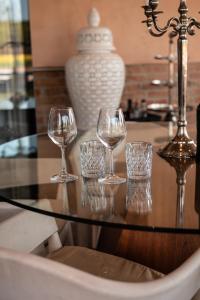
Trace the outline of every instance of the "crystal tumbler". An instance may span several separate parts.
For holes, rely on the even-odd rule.
[[[144,142],[132,142],[134,143],[130,143],[126,144],[126,154],[127,174],[129,179],[143,179],[151,177],[152,165],[152,146],[150,143]]]
[[[104,176],[105,176],[105,162],[106,152],[105,148],[99,141],[93,140],[92,141],[88,141],[81,143],[80,148],[80,154],[81,172],[82,176],[88,178],[100,178]]]

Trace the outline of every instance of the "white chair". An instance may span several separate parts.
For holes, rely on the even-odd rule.
[[[0,293],[0,299],[25,299],[27,293],[30,293],[30,299],[43,299],[41,295],[48,295],[48,291],[42,289],[42,294],[38,294],[29,288],[30,283],[26,284],[26,278],[30,272],[31,283],[36,281],[35,276],[42,276],[42,280],[48,287],[49,283],[43,280],[44,272],[50,272],[50,281],[54,287],[54,279],[56,288],[58,279],[51,274],[52,268],[48,269],[49,266],[55,266],[55,273],[56,277],[57,271],[64,267],[66,273],[71,272],[87,281],[99,282],[101,287],[104,283],[109,286],[109,284],[112,291],[111,283],[117,282],[123,289],[125,285],[130,289],[130,284],[118,281],[136,282],[147,281],[162,277],[161,274],[143,266],[117,257],[80,247],[62,247],[58,233],[58,228],[54,218],[46,216],[33,212],[21,209],[14,211],[14,215],[7,218],[3,218],[0,224],[0,247],[12,249],[24,252],[31,252],[42,255],[44,252],[43,242],[48,240],[48,253],[51,253],[49,257],[54,260],[63,264],[55,263],[48,260],[41,261],[41,269],[36,270],[35,260],[33,256],[20,255],[10,251],[2,250],[4,255],[2,260],[0,251],[0,275],[2,279],[0,283],[0,291],[2,291],[1,286],[2,281],[8,289],[8,295]],[[155,289],[161,292],[172,286],[173,280],[173,275],[172,280],[168,280],[161,290],[156,282],[162,282],[159,280],[155,281]],[[46,208],[51,209],[49,201],[44,199],[40,203],[40,208]],[[193,289],[189,289],[191,296],[199,287],[194,280]],[[10,294],[9,288],[10,280],[13,284],[15,292]],[[107,295],[105,299],[119,299],[121,298],[114,298],[118,295],[110,293],[111,298]],[[68,275],[65,279],[68,283],[74,285],[74,281],[73,277],[69,280]],[[200,274],[199,267],[200,253],[198,256],[199,260],[195,270]],[[133,283],[137,291],[143,285]],[[5,260],[7,254],[13,256],[14,261],[9,259]],[[22,298],[20,289],[25,293]],[[159,299],[160,298],[142,298],[141,299]],[[97,299],[104,299],[99,294]],[[174,287],[175,293],[179,293],[181,289],[177,291]],[[62,299],[67,297],[63,289],[64,294]],[[78,293],[74,299],[79,299]],[[24,292],[22,285],[25,281]],[[11,270],[10,267],[14,268],[16,265],[16,269]],[[173,299],[168,297],[160,299]],[[88,293],[92,295],[91,291],[86,291]],[[22,266],[20,260],[24,261]],[[124,299],[131,299],[129,296]],[[85,289],[84,284],[81,288]],[[194,279],[195,272],[192,276]],[[50,299],[58,299],[57,298],[48,298]],[[189,298],[180,298],[183,299],[191,299]],[[31,298],[36,294],[35,298]],[[107,279],[116,280],[111,281]],[[186,277],[186,271],[184,276]],[[170,275],[165,278],[169,278]]]
[[[110,275],[112,279],[129,280],[129,276],[133,280],[147,280],[160,277],[160,274],[146,267],[121,258],[102,253],[81,247],[62,247],[61,241],[58,235],[58,228],[54,218],[42,215],[31,211],[18,209],[18,211],[13,215],[0,222],[0,247],[2,247],[23,252],[32,253],[42,256],[46,256],[50,253],[51,258],[58,261],[96,275],[107,275],[108,279]],[[38,206],[42,209],[46,209],[51,210],[51,205],[48,199],[44,199],[37,203],[33,203],[33,206]],[[66,241],[66,236],[72,234],[70,225],[70,222],[67,222],[62,230]],[[114,277],[114,275],[120,274],[120,277]],[[43,246],[45,245],[48,241],[48,247]],[[105,273],[105,269],[110,271]]]
[[[45,255],[61,248],[62,246],[60,239],[58,235],[58,228],[55,219],[52,217],[45,216],[38,213],[33,212],[26,210],[18,209],[14,215],[10,215],[6,218],[3,218],[0,224],[0,246],[11,249],[24,252],[35,252],[38,254]],[[46,209],[51,210],[51,206],[49,200],[44,199],[39,202],[40,209]],[[48,252],[43,246],[43,242],[48,241]],[[38,204],[36,203],[33,205],[38,206]]]
[[[142,283],[128,283],[105,279],[93,275],[56,262],[29,254],[18,253],[11,250],[0,248],[0,299],[5,300],[20,300],[24,299],[35,300],[41,300],[45,299],[52,300],[81,300],[120,300],[124,299],[129,300],[190,300],[196,293],[200,286],[200,249],[180,267],[176,270],[163,278],[154,281]]]

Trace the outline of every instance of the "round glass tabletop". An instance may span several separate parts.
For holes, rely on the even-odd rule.
[[[95,129],[87,132],[80,132],[74,142],[67,148],[66,157],[69,172],[80,176],[77,181],[59,184],[50,182],[50,177],[59,171],[61,162],[60,149],[52,143],[46,134],[33,135],[9,142],[0,146],[0,163],[1,171],[0,200],[22,208],[34,211],[41,214],[52,216],[56,218],[89,224],[147,231],[185,233],[200,234],[200,186],[198,182],[200,167],[193,161],[166,161],[157,154],[158,150],[166,144],[170,137],[173,127],[157,123],[133,123],[127,123],[128,134],[126,140],[114,150],[115,164],[115,170],[118,175],[126,176],[125,151],[125,143],[137,140],[151,142],[154,148],[152,178],[145,180],[127,180],[125,184],[115,185],[105,185],[98,183],[98,180],[82,178],[80,168],[80,142],[96,138]],[[191,134],[194,138],[194,129],[191,125]]]

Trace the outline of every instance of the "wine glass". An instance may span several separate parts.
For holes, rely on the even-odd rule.
[[[78,176],[73,175],[68,173],[67,170],[65,156],[65,149],[69,143],[70,144],[73,141],[77,134],[77,130],[74,113],[71,107],[63,108],[52,107],[49,115],[48,130],[48,135],[51,140],[57,145],[60,147],[61,151],[62,161],[62,165],[60,173],[51,177],[51,181],[59,183],[68,182],[78,179]]]
[[[99,182],[106,184],[120,184],[126,182],[126,178],[122,178],[114,174],[113,161],[113,149],[117,147],[120,143],[125,138],[126,134],[126,129],[124,117],[123,113],[121,109],[109,108],[106,109],[102,109],[100,110],[98,122],[97,127],[97,135],[99,139],[109,151],[109,155],[110,167],[109,173],[105,178],[101,178],[100,177]]]

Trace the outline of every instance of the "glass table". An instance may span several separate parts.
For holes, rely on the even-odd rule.
[[[69,172],[79,175],[79,181],[63,184],[50,183],[50,177],[59,171],[61,162],[60,149],[52,143],[46,134],[40,134],[25,137],[0,145],[0,227],[1,233],[5,238],[7,233],[3,231],[5,221],[18,215],[25,210],[32,211],[37,215],[44,216],[51,216],[56,218],[60,233],[64,232],[65,224],[72,224],[72,236],[73,244],[90,247],[130,259],[166,273],[177,267],[199,247],[200,243],[200,188],[199,182],[200,166],[193,161],[183,161],[178,164],[174,161],[169,162],[161,158],[158,154],[159,149],[165,145],[176,129],[171,124],[163,123],[145,123],[127,122],[127,129],[128,133],[126,140],[114,150],[115,166],[116,174],[126,176],[125,153],[125,143],[133,141],[145,141],[153,143],[154,152],[152,178],[148,181],[128,181],[124,184],[117,186],[100,186],[97,181],[82,178],[80,168],[80,142],[96,138],[96,130],[92,129],[87,132],[80,132],[74,142],[67,150],[66,155]],[[196,130],[193,123],[195,118],[189,118],[188,130],[191,137],[195,138]],[[17,234],[14,227],[11,234]]]
[[[59,148],[51,142],[46,134],[41,134],[29,136],[0,145],[0,166],[1,170],[0,201],[9,203],[15,206],[60,219],[101,226],[150,232],[200,234],[200,186],[199,182],[200,167],[193,161],[183,161],[178,163],[172,160],[167,161],[159,156],[158,150],[166,144],[174,129],[172,124],[152,123],[139,123],[129,122],[127,126],[128,134],[126,139],[115,151],[115,165],[116,173],[120,175],[126,175],[125,154],[125,142],[140,140],[151,142],[154,149],[152,177],[148,180],[140,181],[133,181],[129,180],[124,184],[112,186],[99,184],[97,180],[83,178],[80,171],[79,150],[81,142],[92,139],[96,136],[95,128],[85,133],[80,131],[74,143],[67,148],[66,156],[68,165],[68,171],[79,176],[79,180],[65,184],[50,183],[50,177],[60,170],[61,157]],[[189,127],[190,135],[195,137],[195,130],[192,123]],[[48,199],[50,203],[46,208],[43,199]]]

